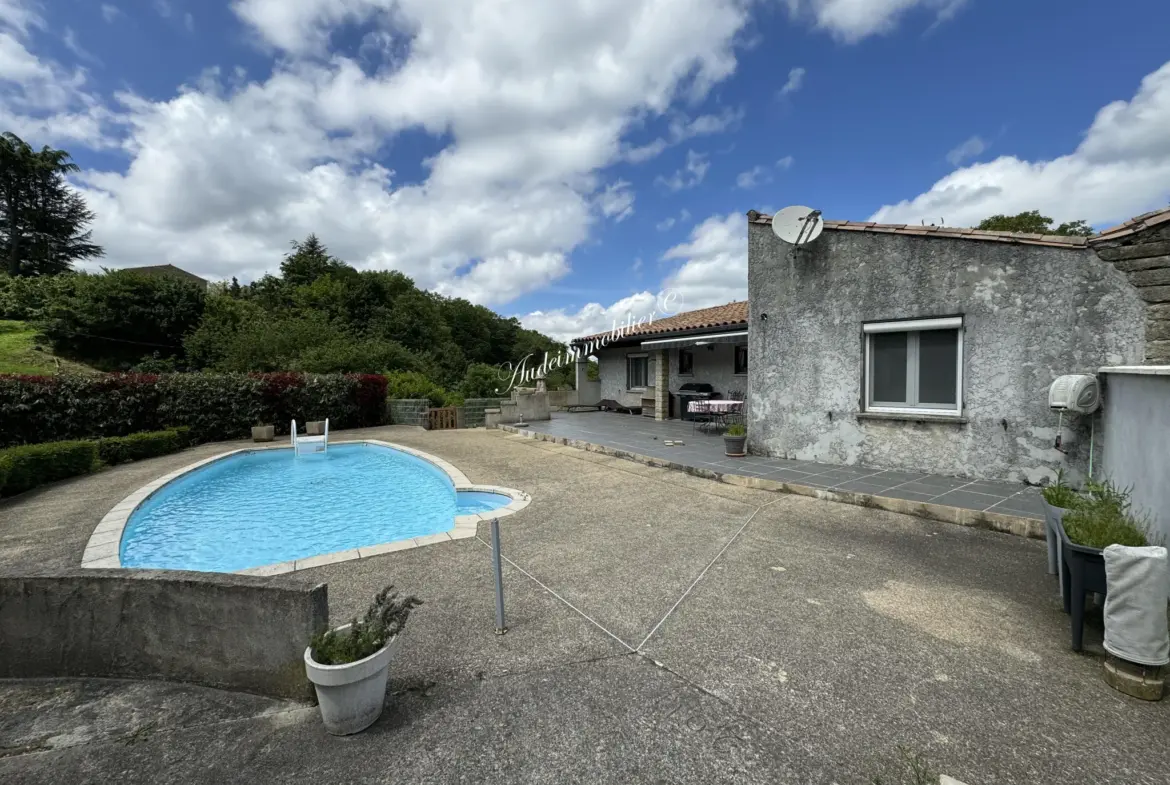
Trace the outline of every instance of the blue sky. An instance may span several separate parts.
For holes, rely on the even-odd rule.
[[[1081,218],[1103,227],[1170,201],[1170,7],[1152,0],[1100,4],[1054,0],[587,0],[241,0],[219,3],[188,0],[0,0],[0,125],[32,142],[69,149],[85,170],[76,181],[99,216],[94,229],[112,267],[169,262],[211,277],[251,279],[276,267],[289,241],[315,231],[340,256],[359,268],[400,268],[426,288],[479,301],[560,338],[595,331],[628,311],[647,312],[664,289],[677,291],[688,309],[739,299],[746,293],[746,211],[806,203],[833,218],[970,225],[989,214],[1036,208],[1060,221]]]

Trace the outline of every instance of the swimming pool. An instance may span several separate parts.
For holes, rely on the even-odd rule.
[[[457,517],[494,511],[512,502],[511,496],[479,491],[458,491],[447,473],[432,463],[399,450],[370,443],[330,445],[326,454],[296,456],[288,449],[253,450],[236,453],[182,475],[159,488],[132,512],[121,536],[118,554],[122,567],[177,569],[230,572],[451,531]]]

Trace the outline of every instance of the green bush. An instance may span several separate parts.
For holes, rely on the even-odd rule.
[[[1085,494],[1073,502],[1074,506],[1062,517],[1062,523],[1069,540],[1081,546],[1102,549],[1113,544],[1140,547],[1148,544],[1145,523],[1130,514],[1129,489],[1118,488],[1109,481],[1095,482],[1090,480],[1086,484]]]
[[[428,399],[433,407],[440,407],[450,405],[459,405],[463,400],[437,384],[424,374],[412,371],[400,371],[386,374],[387,384],[387,399]]]
[[[330,420],[334,429],[375,426],[384,421],[386,380],[381,375],[243,374],[186,373],[182,374],[115,374],[103,376],[0,376],[0,447],[76,439],[91,439],[165,430],[180,426],[189,427],[188,440],[197,442],[247,437],[253,424],[274,424],[284,434],[291,420]]]
[[[310,643],[313,659],[321,665],[335,665],[352,663],[374,654],[402,630],[413,608],[422,604],[421,600],[413,596],[399,599],[391,584],[377,594],[361,620],[354,618],[347,629],[339,631],[332,630],[313,636]]]
[[[1083,503],[1084,497],[1077,491],[1064,483],[1063,472],[1058,472],[1057,481],[1052,485],[1045,487],[1042,491],[1042,496],[1051,506],[1064,509],[1075,509]]]
[[[123,463],[177,452],[184,448],[183,440],[176,430],[161,431],[132,434],[127,436],[103,438],[98,441],[99,455],[102,462],[111,466]]]
[[[91,441],[68,441],[31,445],[26,445],[0,450],[0,496],[11,496],[50,482],[88,473],[96,469],[98,462],[98,443]]]
[[[507,385],[507,378],[501,380],[499,367],[478,363],[469,367],[459,387],[459,392],[467,398],[485,398],[500,397],[502,388]]]

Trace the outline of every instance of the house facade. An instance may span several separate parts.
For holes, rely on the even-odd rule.
[[[773,235],[770,216],[748,213],[751,383],[748,398],[749,449],[756,453],[807,460],[1037,483],[1054,479],[1060,469],[1073,478],[1086,474],[1102,442],[1100,415],[1062,418],[1048,407],[1047,390],[1056,376],[1170,360],[1170,247],[1170,211],[1144,216],[1093,238],[1022,235],[974,230],[827,221],[819,239],[797,249]],[[1134,262],[1125,249],[1133,244],[1156,245],[1164,234],[1167,246],[1161,260]]]
[[[583,337],[572,342],[574,347],[587,350],[598,362],[601,400],[662,420],[682,417],[680,390],[685,384],[709,384],[719,397],[745,396],[748,388],[748,303],[741,301],[711,308],[692,311],[634,326],[618,334],[614,331]],[[605,346],[588,351],[591,344],[596,348],[603,340]]]

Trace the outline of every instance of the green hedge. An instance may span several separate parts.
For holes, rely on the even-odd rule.
[[[193,442],[246,438],[255,424],[274,424],[278,433],[286,433],[292,418],[303,421],[330,419],[333,430],[383,424],[385,416],[386,378],[378,375],[333,374],[323,375],[293,373],[250,374],[177,373],[173,374],[113,374],[102,376],[0,376],[0,447],[128,435],[186,426]]]
[[[12,496],[46,483],[92,472],[97,468],[99,459],[97,443],[92,441],[68,441],[31,445],[26,445],[0,450],[0,496]]]
[[[179,452],[185,445],[185,438],[176,430],[159,431],[134,434],[122,437],[112,437],[100,439],[98,443],[99,457],[104,464],[112,465]]]

